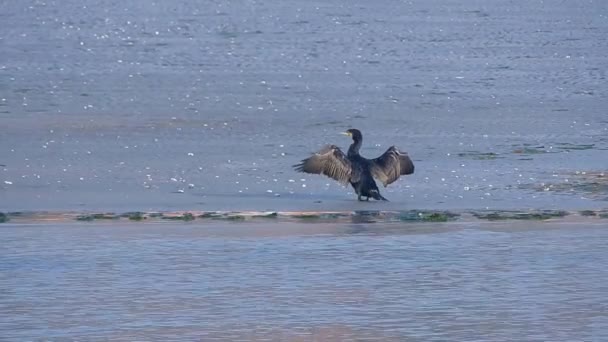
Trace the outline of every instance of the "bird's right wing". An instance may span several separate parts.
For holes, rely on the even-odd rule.
[[[295,170],[299,172],[303,172],[315,174],[322,174],[334,179],[343,184],[348,185],[352,172],[352,165],[340,148],[334,145],[327,145],[307,159],[302,160],[299,164],[294,165]]]

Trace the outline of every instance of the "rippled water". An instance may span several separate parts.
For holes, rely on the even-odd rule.
[[[383,191],[392,202],[383,208],[590,208],[606,206],[606,181],[599,187],[587,179],[572,185],[573,173],[606,171],[608,136],[606,77],[608,24],[605,1],[524,2],[467,0],[463,1],[329,1],[325,2],[201,1],[64,1],[6,1],[0,4],[0,80],[0,210],[87,209],[303,209],[350,209],[354,205],[373,207],[377,204],[353,204],[354,195],[326,178],[297,175],[289,167],[328,141],[346,147],[350,142],[336,133],[350,127],[360,127],[365,135],[363,154],[372,157],[394,144],[410,152],[417,166],[417,173]]]
[[[208,1],[27,0],[0,2],[0,212],[14,211],[247,210],[304,210],[511,209],[605,209],[608,198],[608,131],[606,77],[608,61],[608,3],[601,1],[339,1]],[[185,340],[339,340],[368,339],[422,341],[469,340],[608,341],[606,230],[600,223],[453,223],[445,225],[358,224],[334,225],[193,223],[189,224],[1,224],[0,233],[0,340]],[[391,203],[358,203],[351,192],[324,178],[293,173],[291,166],[325,143],[349,145],[338,133],[351,126],[364,130],[364,156],[377,156],[393,143],[411,153],[417,172],[382,191]]]
[[[0,234],[3,246],[0,250],[0,333],[3,341],[49,340],[182,340],[186,339],[221,340],[348,340],[443,341],[448,340],[603,341],[608,338],[608,286],[607,257],[608,231],[601,224],[510,223],[492,223],[403,225],[235,224],[122,224],[3,225]]]

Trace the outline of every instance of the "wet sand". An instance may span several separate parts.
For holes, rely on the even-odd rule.
[[[0,213],[0,223],[32,224],[59,223],[67,224],[77,222],[104,222],[110,224],[138,223],[187,222],[197,221],[203,224],[222,222],[265,223],[278,229],[284,224],[294,223],[333,224],[358,223],[375,224],[400,223],[404,224],[421,223],[456,222],[464,224],[473,223],[502,221],[507,223],[514,224],[518,221],[528,222],[567,223],[585,224],[590,223],[608,223],[608,210],[589,210],[575,211],[553,210],[502,211],[490,210],[451,211],[433,210],[403,210],[399,211],[377,210],[357,210],[355,211],[183,211],[143,212],[135,211],[119,213],[115,212],[18,212]]]

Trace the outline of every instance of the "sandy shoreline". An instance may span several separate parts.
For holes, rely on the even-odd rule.
[[[27,224],[66,223],[73,222],[120,223],[129,222],[133,223],[194,222],[202,223],[217,222],[262,222],[266,224],[305,223],[429,223],[442,223],[455,222],[464,223],[487,222],[513,222],[517,221],[526,222],[534,221],[539,222],[566,222],[573,223],[608,222],[608,209],[600,210],[581,210],[577,211],[553,210],[462,210],[455,211],[443,210],[406,210],[400,211],[370,210],[348,211],[206,211],[194,210],[151,212],[126,212],[120,213],[114,212],[70,211],[60,212],[42,211],[14,212],[0,213],[0,223]]]

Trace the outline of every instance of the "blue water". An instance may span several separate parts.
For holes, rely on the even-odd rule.
[[[273,340],[390,340],[435,341],[456,340],[511,341],[605,341],[608,337],[608,286],[607,255],[608,233],[604,225],[589,223],[483,223],[455,224],[358,224],[346,225],[241,223],[237,224],[87,224],[3,225],[0,234],[3,247],[0,251],[0,335],[3,341],[49,340]]]
[[[608,200],[608,134],[606,70],[608,63],[608,1],[399,1],[395,0],[275,1],[24,0],[0,1],[0,211],[110,211],[355,210],[466,209],[604,209]],[[0,225],[0,341],[44,340],[248,340],[541,341],[608,341],[607,230],[599,223],[452,223],[448,225],[223,224],[209,221],[186,224],[129,224],[122,221],[113,225],[53,223],[34,225],[7,223]],[[346,148],[350,141],[337,133],[353,127],[364,131],[363,156],[376,157],[393,144],[410,153],[417,172],[381,190],[389,203],[358,203],[353,192],[324,177],[294,173],[291,166],[328,142]]]
[[[5,1],[0,4],[0,124],[0,210],[235,210],[353,209],[354,194],[330,179],[293,173],[291,166],[328,142],[346,148],[350,141],[337,133],[354,126],[364,133],[363,156],[376,157],[393,144],[411,153],[417,172],[382,191],[390,201],[380,208],[514,209],[585,209],[606,207],[607,187],[588,186],[595,180],[578,179],[576,173],[606,171],[608,136],[606,69],[608,62],[608,4],[604,1],[523,2],[470,0],[460,1],[277,1],[94,1]]]

